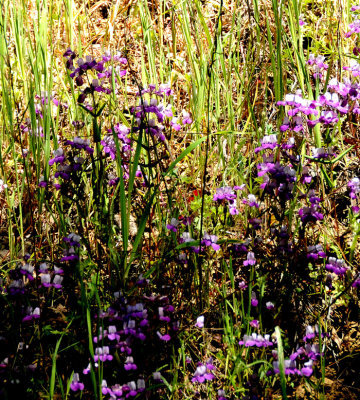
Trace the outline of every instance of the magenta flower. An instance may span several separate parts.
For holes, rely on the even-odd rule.
[[[205,366],[203,363],[199,362],[193,377],[192,380],[193,383],[197,382],[202,383],[208,380],[213,380],[215,377],[211,371],[215,369],[215,368],[212,363],[212,359],[209,359]]]
[[[172,218],[169,224],[166,225],[166,227],[169,231],[170,230],[175,233],[177,232],[177,228],[180,223],[176,218]]]
[[[171,338],[169,334],[166,334],[162,335],[158,330],[157,334],[160,340],[165,341],[166,341],[166,342],[171,340]]]
[[[76,391],[80,390],[80,391],[84,390],[84,384],[80,382],[79,374],[74,372],[72,382],[70,386],[70,387],[72,391]]]
[[[204,322],[205,318],[204,316],[200,316],[197,318],[197,322],[195,324],[196,327],[200,328],[204,328]]]
[[[40,317],[40,308],[38,307],[37,306],[34,310],[32,307],[28,307],[27,310],[27,314],[22,320],[22,322],[30,321],[34,319],[39,319]]]

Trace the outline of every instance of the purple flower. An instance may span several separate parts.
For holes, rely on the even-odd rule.
[[[22,320],[22,322],[25,322],[30,321],[34,319],[39,319],[40,317],[40,308],[38,307],[37,306],[34,310],[32,307],[28,307],[27,310],[27,314]]]
[[[184,110],[182,111],[182,115],[183,117],[182,122],[184,125],[187,124],[191,124],[193,122],[191,118],[190,113],[189,113]]]
[[[277,135],[275,134],[270,134],[272,135],[267,135],[263,137],[260,141],[262,146],[255,148],[255,153],[257,153],[261,151],[261,150],[270,149],[272,150],[275,149],[278,145],[277,141],[278,143]]]
[[[256,200],[256,196],[252,194],[249,194],[247,199],[245,199],[244,198],[243,203],[249,205],[250,207],[254,207],[259,208],[259,205]]]
[[[243,260],[243,265],[245,266],[252,265],[256,265],[256,260],[255,256],[253,252],[248,252],[247,254],[247,258],[244,262]]]
[[[250,334],[252,335],[244,335],[243,340],[239,341],[239,345],[243,345],[246,347],[269,347],[273,346],[273,342],[270,339],[270,335],[267,334],[263,336],[259,334],[255,333]]]
[[[218,237],[215,235],[209,235],[209,234],[205,232],[202,240],[201,243],[202,244],[206,246],[210,246],[214,249],[213,250],[217,251],[220,249],[220,245],[217,244]]]
[[[360,286],[360,275],[359,273],[352,285],[352,287],[359,288]]]
[[[111,356],[110,353],[109,346],[104,346],[102,347],[97,347],[95,350],[94,361],[96,362],[100,361],[99,360],[103,362],[107,361],[111,361],[113,358],[112,354]]]
[[[251,306],[256,307],[258,304],[258,300],[255,292],[252,292],[251,295]]]
[[[160,340],[165,341],[166,341],[166,342],[171,340],[171,338],[169,334],[166,334],[162,335],[158,330],[157,334]]]
[[[208,380],[213,380],[215,377],[211,371],[215,368],[212,363],[212,359],[209,359],[205,366],[203,363],[199,362],[193,377],[192,380],[193,383],[197,382],[202,383]]]
[[[341,259],[337,259],[334,257],[330,257],[328,258],[328,262],[325,266],[325,268],[329,271],[334,273],[339,276],[343,276],[346,272],[348,268],[345,264],[345,261]]]
[[[204,322],[205,318],[204,316],[200,316],[197,318],[197,322],[195,324],[196,327],[200,328],[204,328]]]
[[[156,381],[163,382],[163,380],[160,372],[158,371],[154,372],[153,373],[153,379]]]
[[[27,263],[24,263],[26,264],[20,266],[19,271],[22,275],[27,276],[25,277],[31,281],[34,280],[33,274],[34,270],[34,268],[31,264]]]
[[[314,338],[318,333],[318,327],[319,326],[315,325],[315,328],[309,325],[306,328],[305,336],[303,338],[304,341],[310,340]]]
[[[49,160],[49,164],[50,166],[56,163],[62,164],[63,163],[65,159],[64,152],[62,148],[57,148],[59,149],[54,150],[53,155],[54,153],[54,158]]]
[[[177,232],[177,228],[180,223],[176,218],[172,218],[169,224],[166,225],[166,228],[169,230],[173,231],[175,233]]]
[[[245,281],[241,281],[240,280],[239,285],[240,290],[245,290],[247,287],[247,285]]]
[[[349,181],[347,185],[349,189],[349,195],[351,199],[356,199],[358,194],[360,194],[360,180],[357,176]]]
[[[255,320],[250,321],[250,323],[249,323],[252,328],[259,328],[260,324],[259,326],[259,321],[254,319]]]
[[[317,244],[319,245],[312,246],[308,246],[307,249],[307,258],[309,259],[316,260],[319,258],[325,258],[326,256],[326,254],[323,250],[323,248],[321,244]]]
[[[134,361],[133,357],[129,356],[128,356],[125,361],[124,368],[126,371],[135,370],[137,369],[137,365],[134,362]]]
[[[39,181],[38,186],[44,188],[48,185],[48,183],[45,179],[43,175],[41,175]]]
[[[80,390],[80,391],[84,390],[84,384],[80,382],[79,374],[78,373],[74,373],[73,375],[72,382],[70,386],[70,387],[72,391],[76,391]]]

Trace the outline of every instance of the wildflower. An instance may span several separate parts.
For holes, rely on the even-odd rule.
[[[239,285],[240,290],[245,290],[247,287],[247,285],[245,281],[241,281],[240,280]]]
[[[306,333],[303,339],[305,342],[314,338],[318,333],[318,327],[316,324],[315,328],[314,328],[310,325],[306,327]]]
[[[134,362],[134,361],[133,357],[129,356],[128,356],[125,361],[124,367],[126,371],[135,370],[137,369],[137,366]]]
[[[95,350],[94,361],[96,362],[100,361],[99,360],[103,362],[107,361],[111,361],[113,358],[113,356],[108,353],[110,353],[109,346],[104,346],[102,347],[97,347]]]
[[[226,400],[226,396],[225,398],[226,394],[225,391],[221,389],[219,389],[218,392],[218,400]]]
[[[169,323],[171,320],[169,316],[165,316],[164,313],[164,307],[160,307],[158,308],[159,318],[160,320]]]
[[[34,310],[32,307],[28,307],[27,311],[27,315],[22,319],[22,322],[30,321],[34,319],[39,319],[40,317],[40,308],[38,307],[37,306]]]
[[[288,375],[292,375],[294,374],[301,375],[301,372],[297,369],[295,360],[285,359],[284,362],[285,374]],[[273,364],[274,371],[277,375],[280,371],[279,364],[279,361],[274,361]]]
[[[107,381],[103,379],[102,382],[101,386],[102,388],[102,394],[105,395],[109,394],[110,395],[112,394],[112,390],[107,386]]]
[[[345,261],[340,259],[336,259],[335,257],[329,257],[328,262],[325,266],[325,268],[329,271],[334,273],[339,276],[343,276],[346,272],[348,268],[345,264]]]
[[[204,318],[205,320],[204,316],[199,316],[197,319],[197,321],[195,325],[196,327],[200,328],[204,328]]]
[[[69,249],[64,251],[64,255],[63,256],[60,260],[60,262],[73,261],[77,261],[79,260],[79,256],[75,253],[75,251],[74,247],[70,247]]]
[[[217,251],[220,249],[220,245],[217,244],[218,237],[215,235],[209,235],[209,234],[205,232],[202,239],[201,244],[202,244],[206,246],[210,246],[214,249],[213,250]]]
[[[326,257],[326,253],[323,250],[323,248],[321,244],[317,244],[319,245],[312,246],[308,246],[307,249],[307,258],[315,261],[316,260],[319,258],[324,258]]]
[[[211,358],[205,365],[203,363],[199,362],[193,377],[192,380],[193,384],[195,382],[203,383],[207,380],[211,380],[215,378],[215,377],[211,371],[215,368],[212,363],[212,362]]]
[[[190,113],[189,113],[184,110],[182,111],[182,115],[183,117],[182,122],[184,125],[187,124],[191,124],[193,122],[190,116]]]
[[[54,288],[59,289],[63,286],[62,285],[63,277],[62,277],[59,275],[55,275],[53,279],[53,283],[52,284]]]
[[[312,375],[313,371],[312,367],[313,365],[313,360],[309,360],[308,362],[304,363],[304,367],[302,368],[301,369],[301,375],[308,377],[310,377]]]
[[[54,153],[53,151],[54,158],[53,158],[49,160],[49,164],[50,166],[56,163],[61,164],[64,162],[65,158],[64,151],[62,148],[57,148],[59,149],[54,150]]]
[[[249,194],[247,199],[245,199],[244,198],[243,203],[249,205],[250,207],[254,207],[259,208],[259,204],[257,203],[255,195],[251,194]]]
[[[267,135],[263,137],[260,141],[262,146],[255,148],[255,153],[257,153],[263,150],[267,149],[271,149],[271,150],[275,149],[278,145],[278,141],[277,136],[276,134],[270,134],[272,135]]]
[[[21,265],[19,270],[21,274],[27,276],[25,277],[31,281],[34,280],[33,274],[34,270],[34,268],[31,264],[27,263],[23,264],[25,265]]]
[[[166,227],[169,231],[170,230],[175,233],[177,232],[177,228],[180,223],[176,218],[172,218],[169,224],[166,225]]]
[[[78,373],[74,373],[73,375],[72,382],[70,386],[70,387],[72,391],[76,391],[80,390],[80,391],[84,390],[84,384],[80,382],[79,374]]]
[[[301,209],[300,208],[299,213],[300,217],[303,222],[316,222],[317,220],[321,220],[323,219],[323,215],[321,214],[309,207],[305,207]]]
[[[247,254],[247,258],[244,262],[243,260],[243,265],[245,266],[254,265],[256,264],[256,260],[255,256],[253,252],[248,252]]]
[[[94,151],[95,150],[90,147],[90,140],[88,139],[82,139],[78,137],[76,137],[71,141],[72,140],[67,140],[66,139],[65,144],[69,145],[74,148],[80,150],[82,149],[86,151],[87,153],[92,154],[93,154]]]
[[[256,307],[258,305],[258,301],[257,298],[256,293],[252,291],[251,296],[251,306]]]
[[[266,308],[269,310],[271,310],[275,308],[274,304],[273,303],[269,301],[270,302],[266,302]]]
[[[163,382],[163,380],[160,372],[159,371],[155,371],[154,373],[153,371],[153,379],[156,381]]]
[[[260,324],[259,326],[259,321],[254,319],[255,320],[250,321],[250,326],[253,328],[259,328]]]
[[[78,235],[74,233],[70,233],[69,235],[63,238],[63,242],[64,241],[70,245],[68,246],[73,246],[80,247],[80,243],[81,237]]]
[[[39,181],[38,186],[43,188],[47,186],[48,183],[45,179],[43,175],[41,175]],[[1,185],[1,181],[0,183]],[[0,190],[1,192],[1,188]]]
[[[162,335],[158,330],[157,334],[160,339],[160,340],[165,341],[166,341],[166,342],[171,340],[171,338],[169,334],[166,334]]]
[[[352,284],[352,287],[359,288],[360,286],[360,274],[358,274],[356,278]]]
[[[360,180],[357,176],[349,181],[347,185],[349,189],[349,195],[351,199],[356,199],[357,195],[360,194]]]
[[[239,341],[239,345],[243,345],[246,347],[269,347],[273,346],[273,342],[270,339],[270,335],[267,334],[263,336],[259,334],[255,333],[250,334],[252,335],[245,335],[243,336],[243,340]]]

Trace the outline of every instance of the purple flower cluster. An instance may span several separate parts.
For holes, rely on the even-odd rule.
[[[323,76],[322,71],[328,69],[328,65],[324,63],[325,57],[320,55],[318,56],[313,55],[315,54],[310,54],[308,59],[307,64],[313,67],[314,69],[313,77],[316,79],[321,79]]]
[[[319,212],[320,208],[319,202],[320,204],[321,199],[315,195],[314,190],[310,190],[308,194],[308,198],[310,203],[310,207],[304,207],[299,210],[299,215],[301,219],[301,221],[305,224],[309,222],[315,222],[323,219],[323,215],[320,211]]]
[[[252,335],[244,335],[242,340],[240,342],[239,340],[239,345],[243,345],[246,347],[269,347],[273,346],[274,343],[270,340],[270,335],[268,334],[263,335],[255,333],[250,334]]]
[[[168,84],[162,84],[157,91],[155,85],[151,85],[146,89],[140,90],[142,91],[136,95],[141,96],[138,106],[131,108],[131,112],[135,118],[135,123],[133,129],[134,132],[144,129],[144,131],[161,141],[165,141],[165,128],[168,127],[173,129],[176,131],[180,131],[182,127],[179,122],[179,117],[176,117],[171,104],[164,103],[166,98],[173,94],[173,92]],[[183,125],[191,124],[192,120],[189,113],[183,110]],[[149,96],[149,100],[142,97],[146,94]]]
[[[61,178],[65,182],[78,181],[78,173],[82,170],[85,158],[80,155],[82,150],[87,154],[92,155],[94,150],[90,147],[90,143],[89,139],[83,139],[76,137],[72,140],[66,140],[64,144],[73,148],[66,154],[63,148],[60,147],[53,151],[53,158],[49,160],[49,166],[57,165],[57,168],[53,178]],[[47,187],[49,182],[41,175],[39,182],[39,187]],[[61,189],[62,185],[54,182],[53,184],[56,189]]]
[[[171,340],[170,332],[174,334],[179,329],[179,325],[173,316],[175,309],[166,296],[143,296],[142,301],[129,301],[119,292],[114,293],[115,301],[106,311],[101,311],[97,317],[99,324],[98,332],[93,338],[94,343],[102,345],[95,348],[94,360],[83,371],[83,375],[88,375],[93,367],[98,368],[100,363],[111,362],[114,358],[115,352],[120,359],[127,377],[131,376],[132,380],[136,375],[143,374],[137,361],[139,348],[146,346],[148,340],[151,348],[156,337],[165,342]],[[137,395],[145,390],[145,380],[140,376],[137,381],[133,380],[124,384],[115,383],[109,386],[105,379],[102,383],[102,393],[109,396],[109,399],[126,399]],[[162,383],[161,373],[154,371],[154,380]],[[143,279],[139,279],[139,287],[143,285]],[[79,381],[78,376],[75,383]],[[140,356],[138,361],[142,361]]]
[[[216,192],[213,197],[213,201],[220,203],[224,203],[227,202],[229,209],[229,211],[231,215],[235,215],[239,214],[236,203],[237,195],[236,191],[243,190],[245,186],[246,185],[242,185],[240,186],[233,186],[235,187],[227,186],[221,187],[216,189]]]
[[[324,258],[326,257],[326,253],[323,250],[323,248],[321,244],[317,244],[317,245],[307,247],[307,258],[313,261],[315,261],[319,259],[320,258]]]
[[[326,270],[335,274],[338,276],[342,276],[345,275],[345,274],[348,269],[348,268],[345,263],[345,261],[341,259],[337,259],[334,257],[330,257],[328,258],[328,262],[325,266]]]
[[[264,189],[265,193],[275,197],[279,197],[280,201],[285,201],[290,200],[293,196],[293,191],[294,183],[296,180],[296,171],[290,166],[284,166],[279,163],[281,162],[273,162],[273,157],[264,157],[264,162],[257,165],[258,171],[258,176],[263,178],[263,182],[260,186],[261,189]]]
[[[22,322],[26,322],[31,321],[35,319],[39,319],[40,317],[40,308],[38,307],[37,306],[34,310],[32,306],[28,307],[26,311],[26,315],[22,320]]]
[[[62,262],[66,262],[68,261],[72,262],[80,260],[79,259],[79,257],[75,249],[80,247],[80,242],[81,238],[80,236],[75,234],[76,233],[70,233],[69,235],[63,238],[63,240],[69,247],[70,248],[64,250],[64,252],[63,256],[60,261]]]
[[[127,60],[119,54],[113,55],[107,52],[103,55],[101,60],[97,61],[91,56],[87,56],[84,58],[78,58],[77,63],[77,67],[74,66],[74,62],[76,55],[70,48],[63,54],[66,59],[66,68],[71,72],[70,76],[78,87],[82,87],[85,83],[89,84],[82,91],[78,98],[78,103],[84,103],[87,97],[94,94],[95,92],[99,93],[112,94],[112,83],[113,71],[115,74],[115,82],[117,82],[117,77],[123,77],[127,71],[121,68],[127,64]],[[114,68],[115,63],[119,64]]]
[[[356,200],[360,198],[360,180],[357,176],[349,181],[347,187],[348,185],[349,191],[349,195],[352,200]],[[360,211],[360,207],[358,205],[354,205],[353,204],[352,209],[354,213],[358,213]]]
[[[62,284],[63,278],[62,276],[64,272],[65,271],[61,268],[54,266],[54,270],[53,273],[50,272],[46,263],[41,263],[40,266],[39,270],[39,274],[41,281],[41,286],[48,288],[51,287],[58,289],[62,288]],[[52,283],[51,281],[52,278]]]
[[[272,135],[267,135],[263,137],[260,141],[262,146],[255,148],[255,153],[257,153],[263,150],[269,149],[271,150],[275,149],[278,145],[278,141],[277,136],[276,134],[270,134]]]
[[[212,358],[211,358],[204,364],[200,362],[198,364],[192,380],[193,383],[197,382],[199,383],[203,383],[206,381],[213,380],[215,377],[213,373],[215,369]]]
[[[129,138],[130,133],[130,129],[124,125],[118,123],[113,128],[119,140],[119,147],[121,159],[128,162],[130,157],[131,151],[131,144],[132,142],[130,136]],[[113,135],[110,128],[107,135],[105,135],[101,142],[103,146],[105,154],[109,154],[112,159],[115,160],[117,151],[116,146]]]

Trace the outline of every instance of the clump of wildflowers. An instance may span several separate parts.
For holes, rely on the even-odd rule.
[[[253,333],[250,335],[244,335],[242,340],[238,342],[240,345],[244,345],[246,347],[269,347],[273,346],[274,343],[270,340],[270,335],[266,334],[263,337],[261,334]]]
[[[216,192],[213,197],[213,201],[217,202],[221,204],[227,202],[229,209],[230,214],[233,215],[237,215],[239,212],[237,208],[236,202],[237,196],[236,191],[241,190],[244,188],[244,184],[243,186],[233,186],[235,187],[227,186],[221,187],[216,189]]]
[[[211,357],[205,364],[199,362],[197,366],[196,370],[192,379],[192,382],[195,382],[202,383],[206,381],[213,380],[215,377],[213,373],[215,366],[213,365],[213,361]]]

